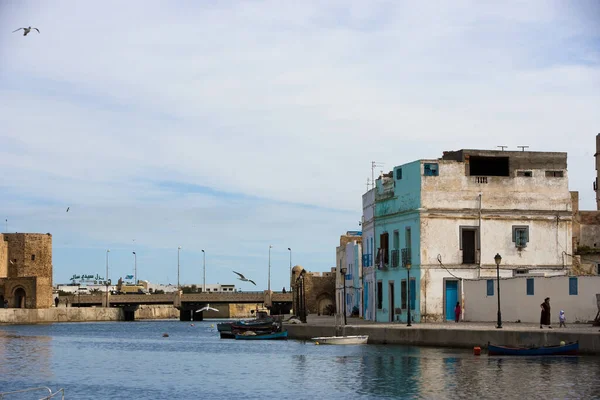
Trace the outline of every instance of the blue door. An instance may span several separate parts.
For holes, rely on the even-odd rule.
[[[446,302],[445,306],[446,320],[454,321],[455,317],[454,312],[455,307],[458,300],[458,281],[446,280]]]

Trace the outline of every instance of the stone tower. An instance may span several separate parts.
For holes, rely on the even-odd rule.
[[[19,233],[10,234],[0,234],[0,299],[2,303],[7,299],[9,308],[50,308],[52,304],[52,236],[48,234]]]

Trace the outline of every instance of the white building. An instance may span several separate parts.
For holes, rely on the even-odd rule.
[[[346,244],[346,255],[345,255],[347,271],[345,276],[346,294],[346,314],[351,315],[354,310],[358,309],[359,317],[363,317],[362,307],[363,309],[362,296],[363,291],[362,264],[362,247],[360,237],[359,240],[353,240]]]
[[[375,252],[374,243],[375,230],[374,223],[375,195],[375,189],[371,189],[362,196],[363,213],[361,222],[362,228],[362,250],[363,248],[362,263],[363,291],[363,315],[365,320],[376,320],[376,269],[374,266],[374,256]]]
[[[344,235],[340,235],[340,245],[336,249],[336,266],[335,270],[336,276],[335,275],[336,289],[336,313],[343,314],[344,300],[343,294],[345,282],[345,276],[341,274],[341,268],[348,268],[348,260],[346,255],[347,253],[346,245],[353,241],[361,241],[360,232],[354,231],[349,231]],[[351,310],[346,310],[348,315],[352,311]],[[348,286],[346,286],[346,291],[348,291]]]

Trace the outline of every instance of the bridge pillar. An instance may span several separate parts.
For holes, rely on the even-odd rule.
[[[187,322],[192,320],[192,314],[191,316],[192,311],[188,309],[181,309],[180,312],[180,321]]]
[[[193,321],[203,321],[203,312],[198,312],[192,311]]]

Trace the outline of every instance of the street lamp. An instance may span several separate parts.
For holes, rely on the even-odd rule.
[[[135,251],[132,252],[132,253],[134,256],[134,283],[137,284],[137,256]]]
[[[410,281],[410,274],[411,264],[409,260],[406,264],[407,274],[407,305],[408,303],[407,312],[407,325],[408,327],[412,326],[411,323],[411,308]]]
[[[290,253],[290,262],[289,266],[290,270],[290,291],[293,291],[292,286],[292,249],[288,247],[288,249]]]
[[[109,268],[109,257],[110,249],[107,249],[106,252],[106,274],[105,278],[106,288],[106,306],[109,307],[109,301],[108,290],[109,282],[108,278]]]
[[[203,293],[207,292],[206,291],[206,280],[205,255],[205,251],[206,250],[202,249],[203,257]]]
[[[274,246],[270,245],[269,246],[269,254],[268,273],[268,292],[270,292],[271,282],[271,248]]]
[[[179,291],[180,289],[180,251],[182,247],[180,246],[178,246],[178,251],[177,256],[178,254],[177,261],[177,285]]]
[[[497,253],[494,258],[497,268],[497,291],[498,303],[497,320],[497,324],[496,328],[502,328],[501,308],[500,305],[500,283],[499,268],[502,258],[499,253]]]
[[[346,286],[345,284],[347,268],[343,267],[339,269],[342,276],[343,284],[343,309],[344,325],[346,325]]]

